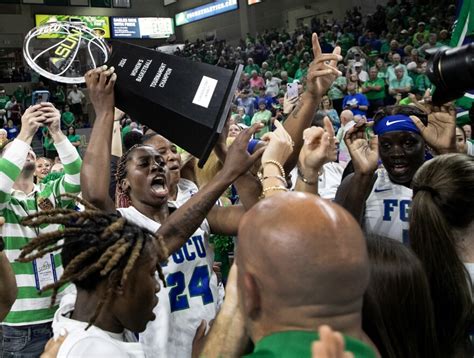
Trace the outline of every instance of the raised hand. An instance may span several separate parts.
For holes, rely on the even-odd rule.
[[[41,110],[42,104],[38,104],[27,108],[25,112],[21,118],[21,130],[17,138],[30,144],[33,137],[38,129],[43,126],[46,119],[45,113]]]
[[[106,65],[89,71],[85,74],[86,85],[89,90],[89,96],[95,110],[97,118],[106,113],[114,113],[114,107],[115,103],[114,96],[114,87],[117,76],[113,67],[107,69]]]
[[[44,103],[40,103],[41,107],[40,109],[43,113],[46,119],[45,118],[44,124],[46,125],[50,132],[53,136],[59,132],[61,132],[60,122],[61,116],[59,110],[56,109],[54,105],[48,102],[42,102]]]
[[[243,129],[228,149],[225,161],[221,172],[229,175],[234,180],[247,171],[262,155],[265,148],[257,149],[253,154],[249,154],[247,150],[248,144],[253,134],[260,130],[263,126],[259,123],[256,123],[249,128]]]
[[[365,133],[366,123],[362,122],[357,124],[346,132],[344,139],[346,145],[349,151],[353,164],[355,173],[365,175],[372,175],[376,170],[378,166],[378,137],[376,136],[369,141],[367,138]]]
[[[290,98],[288,97],[287,92],[284,97],[283,106],[283,113],[287,115],[291,113],[297,104],[298,100],[299,100],[299,96],[297,96]]]
[[[422,136],[427,144],[439,154],[444,154],[454,152],[456,152],[455,136],[456,126],[456,118],[454,113],[445,108],[443,108],[435,112],[431,112],[428,116],[428,124],[426,127],[418,117],[414,116],[409,116],[413,121],[420,131]]]
[[[307,77],[307,92],[311,94],[316,99],[320,100],[327,91],[336,78],[342,74],[337,68],[337,62],[342,60],[341,51],[340,47],[336,47],[331,54],[323,54],[319,44],[317,33],[313,33],[312,39],[312,43],[314,59],[309,66]]]
[[[268,143],[268,144],[262,157],[262,164],[270,160],[275,160],[283,166],[286,162],[293,150],[293,141],[288,133],[283,126],[279,121],[275,121],[276,130],[272,132],[266,133],[261,139]]]
[[[316,127],[312,127],[305,130],[303,133],[304,144],[300,152],[299,157],[298,166],[306,178],[311,174],[317,173],[320,169],[328,160],[328,153],[330,145],[330,140],[329,136],[322,128]]]

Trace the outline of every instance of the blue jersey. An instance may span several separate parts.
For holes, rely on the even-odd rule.
[[[412,189],[391,182],[385,169],[383,168],[376,170],[377,178],[372,190],[366,202],[364,221],[364,227],[367,233],[371,233],[391,238],[407,244],[408,242],[409,213],[412,197]]]

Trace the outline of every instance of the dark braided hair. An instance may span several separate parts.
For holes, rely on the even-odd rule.
[[[59,289],[68,282],[74,283],[77,287],[89,291],[94,290],[98,284],[113,272],[117,272],[117,279],[111,280],[105,293],[101,298],[94,314],[90,319],[88,328],[94,323],[100,313],[103,306],[109,302],[118,286],[123,285],[146,244],[147,240],[155,240],[158,247],[158,262],[165,262],[168,255],[163,239],[146,230],[139,227],[116,214],[112,214],[101,211],[81,199],[76,199],[86,207],[86,211],[80,212],[64,209],[57,209],[36,213],[27,217],[22,221],[22,225],[37,226],[44,224],[63,224],[63,228],[57,231],[39,235],[24,246],[17,262],[28,262],[51,252],[62,249],[61,256],[64,267],[64,271],[60,279],[55,283],[44,287],[41,291],[53,289],[50,306],[54,305]],[[164,277],[161,267],[157,267],[160,279],[164,282]]]
[[[115,200],[117,208],[126,208],[131,206],[131,201],[128,192],[124,191],[122,187],[122,180],[126,178],[127,174],[126,166],[130,158],[130,155],[135,149],[147,146],[143,144],[135,144],[124,153],[120,159],[117,166],[117,170],[115,175],[117,184],[116,187],[116,196]]]

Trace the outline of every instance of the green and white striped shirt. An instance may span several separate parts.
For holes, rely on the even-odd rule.
[[[69,199],[61,199],[60,195],[65,193],[76,194],[80,193],[80,172],[82,161],[73,145],[66,139],[55,145],[57,152],[64,166],[65,175],[57,180],[35,186],[34,191],[28,194],[12,188],[25,163],[30,145],[16,138],[0,158],[0,216],[4,216],[6,222],[0,229],[0,234],[3,238],[5,243],[5,253],[12,265],[16,278],[18,289],[17,298],[10,312],[2,324],[18,326],[36,324],[52,321],[54,313],[58,306],[50,307],[52,291],[48,291],[40,295],[37,289],[33,263],[23,263],[15,262],[21,252],[21,248],[39,234],[58,230],[58,225],[46,225],[36,228],[21,226],[21,220],[26,216],[40,211],[38,198],[47,198],[56,207],[68,208],[74,206],[74,202]],[[63,271],[60,254],[58,251],[53,255],[56,268],[56,276],[58,280]],[[72,288],[63,287],[57,298],[58,303],[63,295]]]

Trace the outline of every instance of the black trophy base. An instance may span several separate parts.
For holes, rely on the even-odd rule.
[[[149,127],[199,159],[199,166],[203,166],[217,141],[227,119],[232,99],[242,71],[242,65],[233,71],[215,66],[191,61],[187,59],[162,53],[142,47],[114,41],[111,57],[106,64],[114,67],[118,77],[115,86],[115,98],[116,106],[129,115],[132,119]]]

